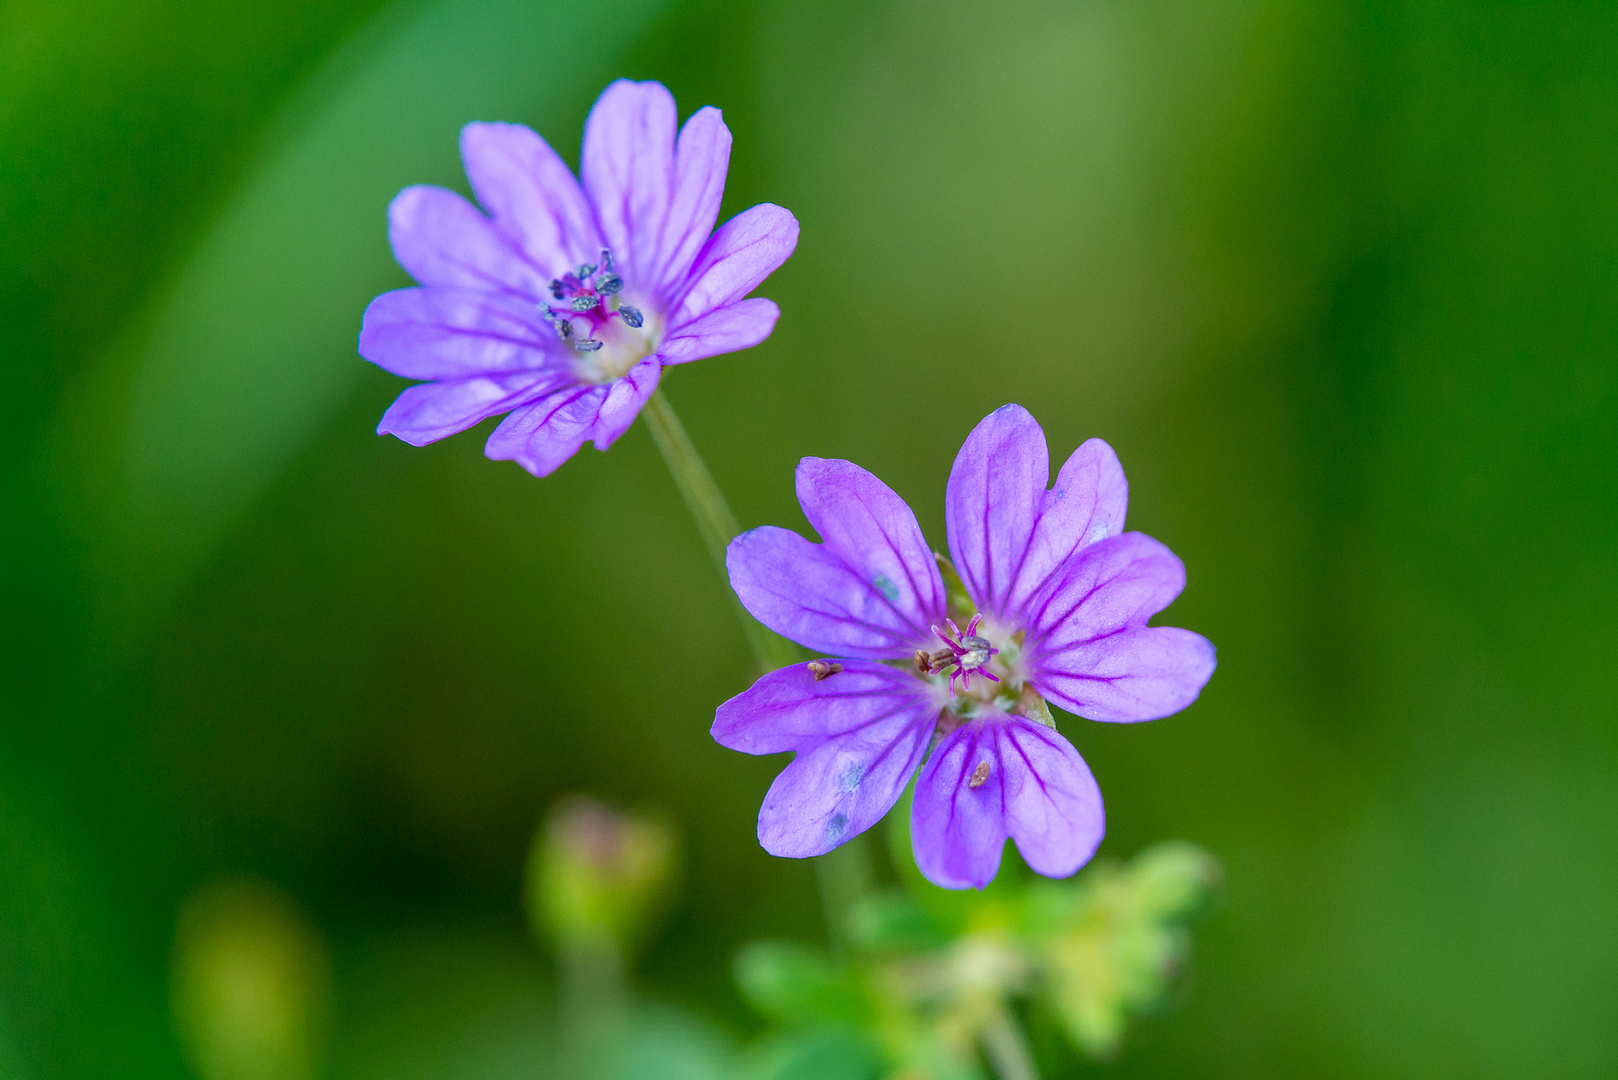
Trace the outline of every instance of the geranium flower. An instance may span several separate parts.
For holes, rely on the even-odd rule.
[[[419,447],[470,427],[488,417],[509,412],[486,443],[489,458],[514,460],[539,477],[554,471],[588,440],[604,450],[626,431],[657,386],[663,367],[750,347],[770,336],[780,309],[766,298],[743,299],[791,254],[797,241],[798,223],[788,211],[772,204],[754,205],[715,231],[732,138],[716,108],[702,108],[678,131],[674,99],[663,85],[620,80],[607,87],[588,116],[578,181],[538,133],[518,124],[470,123],[460,137],[465,172],[484,213],[450,189],[421,185],[402,190],[389,207],[390,240],[396,259],[421,285],[377,296],[366,310],[358,348],[363,357],[397,375],[430,381],[404,390],[377,427]]]
[[[820,545],[782,528],[763,527],[736,537],[727,551],[731,582],[745,608],[765,625],[826,657],[775,671],[720,707],[711,733],[722,745],[751,754],[796,753],[763,800],[759,842],[776,856],[822,855],[882,819],[920,766],[911,815],[917,865],[932,882],[949,888],[982,887],[995,877],[1008,835],[1032,870],[1051,877],[1069,876],[1090,859],[1105,832],[1101,794],[1088,766],[1052,723],[1046,701],[1091,721],[1130,722],[1164,717],[1190,705],[1215,669],[1214,648],[1188,630],[1147,626],[1184,588],[1184,566],[1165,546],[1142,534],[1122,532],[1127,500],[1126,479],[1110,446],[1092,438],[1071,455],[1051,489],[1045,435],[1026,409],[1007,404],[977,425],[956,458],[945,495],[950,564],[930,552],[910,507],[876,477],[847,461],[805,458],[797,469],[797,495]]]

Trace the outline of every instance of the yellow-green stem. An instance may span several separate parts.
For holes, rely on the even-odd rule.
[[[730,588],[726,560],[726,550],[729,543],[741,530],[734,514],[662,391],[658,390],[652,396],[641,413],[709,551],[740,621],[754,658],[764,673],[799,661],[795,646],[760,624],[747,613]]]
[[[737,614],[757,664],[766,673],[799,661],[801,657],[795,645],[758,623],[744,609],[730,587],[726,561],[727,544],[741,531],[736,517],[661,389],[653,393],[641,414],[703,538]],[[850,906],[871,887],[871,861],[867,839],[859,835],[832,852],[816,858],[816,873],[830,941],[834,951],[842,948]]]

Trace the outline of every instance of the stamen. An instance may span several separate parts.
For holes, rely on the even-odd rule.
[[[590,295],[581,295],[571,299],[570,306],[573,311],[581,313],[592,310],[598,306],[600,302],[598,297]]]
[[[960,680],[962,693],[971,691],[970,677],[974,671],[979,671],[995,683],[1002,681],[986,669],[989,659],[1000,652],[988,640],[974,634],[983,617],[980,612],[972,617],[965,635],[951,619],[944,620],[953,633],[946,633],[936,625],[930,628],[949,648],[925,656],[925,665],[922,653],[918,652],[916,663],[924,674],[940,673],[950,666],[954,667],[949,680],[951,694],[956,693],[956,679]]]
[[[566,299],[563,285],[561,281],[557,279],[552,279],[549,286],[553,298],[559,301]]]
[[[572,334],[572,326],[568,321],[560,318],[549,308],[542,307],[540,311],[542,316],[564,340]]]
[[[623,280],[617,275],[608,271],[604,271],[595,279],[595,288],[601,295],[612,295],[621,291],[624,285]]]
[[[574,349],[579,352],[584,353],[594,352],[600,350],[605,345],[601,340],[585,339],[577,340],[572,343]]]
[[[581,283],[589,279],[595,272],[598,267],[594,264],[582,264],[575,270],[575,275]]]
[[[836,662],[822,661],[818,660],[808,663],[807,668],[813,674],[814,680],[818,682],[830,677],[844,670],[843,665]]]
[[[969,788],[976,789],[984,785],[989,777],[991,769],[990,762],[982,761],[975,768],[968,781]]]
[[[614,271],[614,262],[610,250],[606,248],[601,248],[601,264],[603,269],[608,272]]]
[[[622,317],[626,324],[633,328],[640,328],[644,322],[644,316],[638,309],[631,306],[624,305],[617,308],[617,313]]]

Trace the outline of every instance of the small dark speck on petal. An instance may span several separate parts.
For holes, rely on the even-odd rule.
[[[838,812],[827,824],[826,829],[828,837],[833,840],[840,839],[846,829],[848,821],[847,815]]]

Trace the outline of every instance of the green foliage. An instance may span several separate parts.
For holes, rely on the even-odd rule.
[[[886,1073],[886,1064],[879,1048],[863,1033],[843,1027],[827,1027],[784,1033],[764,1040],[748,1051],[732,1074],[734,1080],[876,1080]]]
[[[848,940],[857,952],[839,965],[807,946],[761,941],[739,955],[735,972],[744,996],[762,1015],[799,1032],[826,1025],[857,1026],[883,1051],[888,1067],[898,1073],[937,1080],[974,1075],[979,1053],[1021,1044],[1012,1012],[1019,1003],[1039,1003],[1059,1019],[1071,1043],[1093,1059],[1116,1056],[1129,1019],[1160,1006],[1188,958],[1191,941],[1185,922],[1203,906],[1219,879],[1219,866],[1208,854],[1188,843],[1164,843],[1143,851],[1125,865],[1097,861],[1071,880],[1030,880],[1007,867],[991,889],[953,892],[936,888],[914,873],[908,845],[894,847],[908,891],[868,894],[850,911]],[[902,839],[906,814],[894,813],[893,833]]]
[[[1171,842],[1146,850],[1124,867],[1104,863],[1091,868],[1077,886],[1053,882],[1038,883],[1030,888],[1025,919],[1028,935],[1044,958],[1042,998],[1062,1021],[1074,1043],[1093,1057],[1106,1058],[1118,1053],[1128,1018],[1158,1005],[1187,956],[1192,942],[1182,923],[1204,903],[1218,879],[1218,866],[1210,856],[1189,844]]]
[[[816,949],[786,942],[756,942],[746,947],[735,960],[735,978],[746,1000],[762,1014],[784,1025],[833,1024],[869,1024],[874,1014],[873,1005],[863,986],[850,971],[835,966]]]
[[[875,954],[920,951],[940,946],[947,940],[945,930],[936,916],[908,893],[896,891],[872,893],[864,897],[850,910],[848,932],[850,941],[864,951]]]

